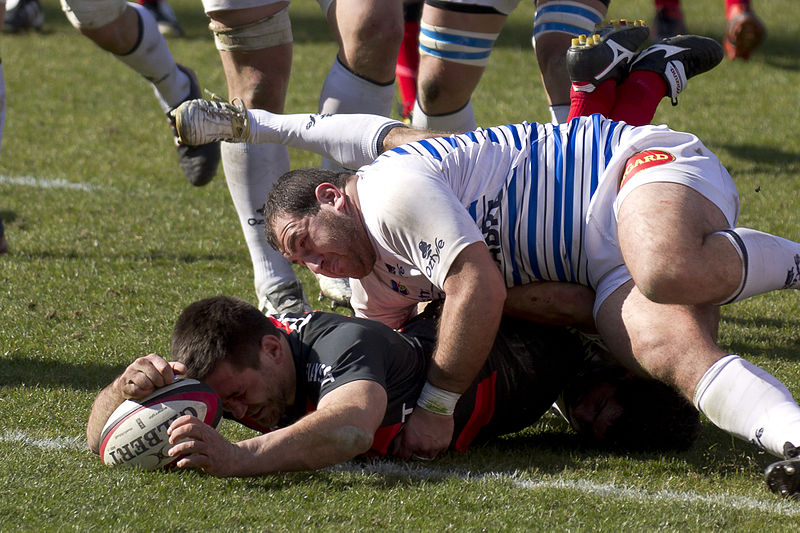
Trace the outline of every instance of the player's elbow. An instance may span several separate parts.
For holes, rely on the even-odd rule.
[[[348,459],[361,455],[369,451],[372,446],[374,434],[356,426],[350,425],[346,426],[342,426],[334,430],[331,435],[332,442],[334,449],[338,450],[341,457]]]

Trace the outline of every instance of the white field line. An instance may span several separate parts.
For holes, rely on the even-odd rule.
[[[39,448],[45,450],[74,449],[89,451],[85,438],[75,437],[35,438],[27,435],[23,432],[18,430],[16,431],[6,431],[0,434],[0,443],[15,443]]]
[[[800,516],[800,504],[768,495],[770,501],[726,493],[712,494],[665,490],[649,491],[634,487],[620,486],[610,483],[599,483],[586,480],[565,479],[558,477],[534,480],[519,472],[507,472],[473,473],[468,471],[448,470],[440,470],[416,463],[401,464],[389,461],[374,460],[365,464],[347,463],[331,468],[335,470],[359,473],[391,474],[420,479],[438,479],[453,478],[476,482],[491,480],[497,480],[510,482],[522,489],[543,491],[548,490],[574,490],[585,494],[629,500],[636,502],[661,503],[682,503],[712,505],[732,510],[745,510],[763,512],[785,516]]]
[[[775,498],[769,501],[748,497],[723,493],[715,494],[703,494],[694,492],[663,490],[649,491],[634,487],[620,486],[610,483],[600,483],[584,480],[563,479],[556,477],[538,480],[527,479],[524,475],[518,472],[506,472],[474,473],[466,471],[436,469],[416,463],[399,463],[381,460],[375,460],[365,463],[343,463],[328,470],[355,473],[398,475],[418,479],[439,479],[454,478],[469,482],[479,482],[496,480],[509,482],[522,489],[538,491],[549,490],[573,490],[586,494],[630,500],[636,502],[661,503],[682,503],[711,505],[732,510],[745,510],[770,513],[785,516],[800,516],[800,503]],[[81,450],[89,451],[85,439],[78,437],[33,438],[18,430],[0,433],[0,443],[12,443],[44,449],[49,451],[62,449]]]
[[[46,189],[68,189],[84,191],[102,190],[101,186],[78,182],[72,182],[61,179],[50,179],[28,176],[18,176],[14,177],[10,176],[0,175],[0,184],[7,184],[28,186]]]

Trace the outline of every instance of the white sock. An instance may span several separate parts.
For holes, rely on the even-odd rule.
[[[261,210],[268,193],[279,176],[289,170],[289,161],[288,150],[283,146],[273,144],[253,145],[238,143],[221,143],[221,153],[224,172],[229,191],[243,231],[254,269],[254,283],[260,307],[265,297],[274,288],[283,283],[296,280],[291,264],[268,244],[264,235],[264,220]]]
[[[391,112],[395,89],[393,83],[381,85],[365,79],[350,71],[336,58],[329,71],[320,94],[319,107],[320,114],[345,114],[360,113],[378,115],[388,117]],[[321,167],[333,170],[342,170],[336,163],[323,159]]]
[[[743,268],[742,281],[739,287],[724,303],[731,303],[774,290],[791,288],[796,289],[800,288],[800,244],[774,235],[747,228],[734,228],[736,229],[716,232],[728,238],[742,260]]]
[[[147,8],[134,3],[127,3],[131,8],[135,9],[138,15],[140,26],[140,40],[131,52],[124,55],[114,55],[121,61],[140,74],[152,84],[157,98],[164,113],[177,106],[190,94],[190,82],[188,76],[179,70],[164,38],[159,31],[156,20]]]
[[[552,105],[549,107],[551,118],[552,123],[557,124],[561,124],[566,122],[569,115],[570,105],[566,104],[561,105]]]
[[[383,116],[360,114],[323,115],[315,114],[301,114],[281,115],[262,110],[255,109],[248,111],[250,119],[250,134],[247,141],[255,144],[276,143],[303,149],[323,156],[336,162],[344,168],[357,169],[372,162],[381,152],[383,138],[390,129],[399,126],[404,127],[403,123]]]
[[[460,133],[476,129],[476,122],[473,108],[470,100],[460,109],[452,113],[441,115],[427,115],[422,109],[417,99],[412,112],[412,127],[419,129],[423,129],[440,132],[453,133]]]
[[[800,440],[800,408],[786,387],[769,373],[736,355],[729,355],[722,358],[709,368],[701,379],[695,391],[693,401],[695,406],[720,428],[740,438],[751,442],[778,457],[783,457],[783,444],[788,441],[796,445]]]

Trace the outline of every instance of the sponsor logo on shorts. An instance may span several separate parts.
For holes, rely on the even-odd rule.
[[[675,156],[667,152],[659,150],[648,150],[638,153],[628,159],[625,166],[625,169],[620,182],[619,190],[638,172],[642,170],[670,162],[675,161]]]

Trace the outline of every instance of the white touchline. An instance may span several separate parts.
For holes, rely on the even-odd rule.
[[[28,176],[18,176],[14,177],[10,176],[0,175],[0,184],[9,184],[30,186],[40,188],[54,188],[71,189],[84,191],[99,190],[103,188],[101,186],[78,182],[72,182],[61,179],[50,179]]]
[[[543,479],[530,479],[527,474],[519,472],[498,472],[482,473],[453,470],[440,470],[411,462],[403,464],[385,460],[376,459],[365,463],[346,463],[330,468],[338,471],[402,475],[419,479],[435,479],[454,478],[475,482],[494,480],[507,481],[523,489],[536,490],[574,490],[583,493],[643,502],[658,502],[673,503],[678,502],[708,505],[727,508],[731,510],[751,510],[787,516],[800,516],[800,507],[796,502],[776,499],[769,501],[743,496],[723,493],[713,494],[665,490],[650,491],[634,487],[588,481],[550,477]]]
[[[435,479],[454,478],[472,482],[497,480],[510,482],[523,489],[536,490],[573,490],[584,493],[644,502],[660,502],[673,503],[677,502],[705,504],[728,508],[732,510],[751,510],[787,516],[800,516],[800,507],[794,502],[783,500],[766,501],[744,496],[721,493],[713,495],[669,490],[649,491],[634,487],[620,486],[609,483],[600,483],[584,480],[565,479],[554,477],[537,480],[527,478],[525,474],[518,472],[501,472],[479,473],[465,471],[437,469],[411,462],[402,464],[386,460],[376,459],[365,463],[348,462],[331,467],[327,470],[356,473],[401,475],[419,479]],[[36,438],[26,435],[22,430],[0,432],[0,442],[16,443],[48,450],[69,449],[76,449],[89,451],[85,439],[77,437]]]
[[[88,447],[85,438],[77,437],[38,438],[31,437],[19,430],[7,431],[0,433],[0,442],[15,443],[26,445],[48,450],[69,449],[84,449],[88,451]]]

